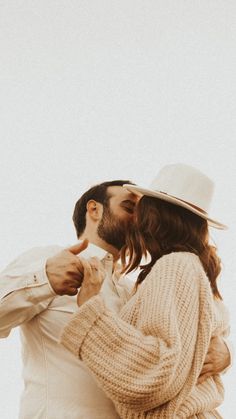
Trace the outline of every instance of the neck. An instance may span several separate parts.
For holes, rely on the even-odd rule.
[[[88,239],[89,242],[103,249],[109,253],[111,253],[113,256],[114,262],[118,260],[120,255],[119,250],[117,249],[113,246],[103,240],[96,234],[89,234],[85,232],[78,238],[81,240]]]

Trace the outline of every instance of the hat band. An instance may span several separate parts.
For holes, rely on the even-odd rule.
[[[195,205],[179,198],[175,196],[171,195],[170,195],[167,193],[163,191],[160,191],[161,193],[172,197],[190,206],[200,212],[204,215],[206,216],[209,214],[206,211]]]

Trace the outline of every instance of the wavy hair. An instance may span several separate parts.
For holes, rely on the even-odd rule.
[[[175,205],[161,199],[143,196],[137,206],[136,224],[135,227],[127,239],[127,245],[122,249],[121,256],[122,261],[125,266],[124,271],[130,272],[138,268],[143,257],[149,253],[151,258],[150,262],[145,265],[140,265],[140,272],[136,282],[136,287],[143,281],[150,271],[155,262],[163,256],[172,252],[190,252],[196,254],[199,258],[210,283],[213,294],[217,299],[222,299],[216,283],[218,275],[221,271],[221,261],[217,253],[217,248],[209,243],[209,234],[207,221],[183,207]],[[126,258],[128,255],[128,263]]]

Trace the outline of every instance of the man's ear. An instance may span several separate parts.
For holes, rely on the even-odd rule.
[[[100,203],[94,200],[89,200],[86,206],[88,215],[94,222],[98,221],[102,218],[103,210],[103,205]]]

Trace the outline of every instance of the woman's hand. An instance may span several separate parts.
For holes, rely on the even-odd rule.
[[[229,366],[231,361],[230,354],[229,350],[223,338],[219,336],[214,336],[216,337],[212,337],[210,343],[207,355],[206,356],[202,370],[198,379],[198,384],[200,384],[204,381],[209,377],[223,372]]]
[[[77,296],[77,303],[79,307],[92,297],[100,292],[101,287],[105,277],[106,272],[100,260],[95,257],[93,257],[87,260],[80,258],[82,264],[84,269],[84,278],[79,292]]]

